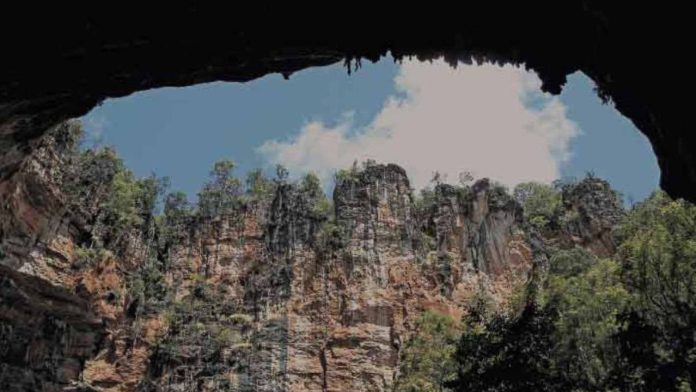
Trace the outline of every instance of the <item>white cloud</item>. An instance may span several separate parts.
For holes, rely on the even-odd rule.
[[[426,186],[436,170],[446,175],[450,181],[456,181],[460,172],[469,170],[476,177],[488,177],[510,186],[525,181],[549,182],[559,177],[560,165],[570,157],[569,142],[581,131],[566,115],[566,108],[558,98],[541,92],[538,76],[516,66],[475,65],[453,68],[441,61],[430,63],[404,61],[395,80],[396,94],[387,99],[382,109],[368,126],[356,130],[349,113],[332,128],[319,121],[307,123],[292,139],[267,141],[256,150],[271,164],[281,163],[294,173],[314,171],[325,181],[330,180],[337,169],[350,167],[355,159],[359,161],[369,158],[382,162],[397,163],[405,168],[415,188]]]

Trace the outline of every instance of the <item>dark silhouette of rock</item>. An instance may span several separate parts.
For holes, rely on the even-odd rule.
[[[693,27],[687,4],[623,3],[589,0],[510,3],[470,2],[455,5],[401,6],[347,4],[337,11],[334,4],[312,5],[258,3],[229,6],[188,3],[141,4],[134,8],[123,4],[55,3],[4,11],[0,34],[3,38],[3,53],[0,65],[0,180],[16,170],[45,131],[65,119],[83,115],[102,100],[156,87],[181,86],[213,81],[247,81],[273,72],[288,75],[305,68],[345,61],[349,69],[359,66],[362,58],[373,62],[389,51],[398,59],[411,55],[423,60],[444,56],[449,63],[480,61],[523,63],[538,73],[546,91],[559,94],[568,74],[581,70],[597,84],[598,95],[610,101],[650,139],[661,169],[661,187],[672,196],[696,201],[696,156],[691,149],[696,143],[696,133],[691,131],[690,102],[679,94],[693,88],[694,77],[688,57]]]

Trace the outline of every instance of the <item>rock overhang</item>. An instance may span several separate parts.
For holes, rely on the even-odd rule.
[[[661,169],[661,185],[671,196],[696,201],[696,155],[689,148],[696,144],[696,135],[689,129],[688,102],[678,95],[694,83],[689,64],[675,57],[688,47],[688,13],[668,5],[622,5],[587,0],[564,2],[541,2],[509,5],[470,3],[459,6],[400,7],[352,4],[338,10],[328,6],[258,4],[232,7],[186,3],[140,5],[136,7],[75,4],[46,5],[41,11],[34,8],[14,11],[0,29],[5,39],[0,81],[0,179],[13,172],[51,126],[84,114],[105,99],[157,87],[181,86],[214,81],[247,81],[273,72],[288,76],[297,70],[344,61],[352,67],[362,59],[374,61],[389,52],[398,60],[412,55],[423,61],[443,57],[452,64],[476,61],[522,64],[538,73],[544,90],[559,94],[568,74],[581,70],[596,83],[599,96],[610,101],[650,139]]]

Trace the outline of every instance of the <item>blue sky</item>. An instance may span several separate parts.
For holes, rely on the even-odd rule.
[[[233,159],[238,165],[237,174],[241,176],[254,167],[270,168],[275,163],[284,163],[296,176],[312,169],[328,182],[333,172],[357,159],[371,158],[398,163],[406,168],[416,188],[425,184],[434,170],[441,170],[453,181],[459,171],[469,170],[477,176],[488,176],[509,185],[526,180],[548,181],[558,177],[571,176],[582,177],[588,170],[607,179],[619,190],[636,201],[643,199],[656,188],[659,175],[654,155],[646,139],[610,105],[603,105],[593,92],[591,80],[580,74],[572,75],[562,94],[558,98],[541,93],[536,75],[511,66],[460,66],[455,70],[438,61],[432,64],[407,61],[401,65],[385,59],[375,64],[364,63],[362,68],[350,76],[341,64],[302,71],[285,80],[279,75],[272,75],[247,83],[213,83],[182,88],[165,88],[137,93],[127,97],[108,100],[82,118],[88,134],[87,144],[114,145],[128,166],[138,175],[156,174],[170,177],[173,189],[185,191],[193,198],[204,181],[213,162],[223,158]]]

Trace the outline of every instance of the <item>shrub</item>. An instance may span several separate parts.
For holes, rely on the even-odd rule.
[[[247,326],[252,324],[253,322],[253,317],[247,314],[237,313],[229,316],[228,320],[235,324]]]
[[[76,248],[75,247],[74,260],[72,266],[77,269],[87,268],[107,259],[114,256],[110,251],[100,247],[85,247],[81,246]]]
[[[555,190],[549,185],[531,182],[519,184],[515,187],[513,195],[516,201],[522,205],[525,221],[534,227],[540,230],[546,229],[555,218],[561,205],[561,198],[560,193]]]
[[[415,335],[408,340],[404,346],[402,353],[400,367],[400,376],[396,383],[395,391],[400,392],[423,391],[446,391],[445,384],[456,376],[456,364],[453,358],[459,333],[458,323],[449,316],[427,311],[418,319]]]

